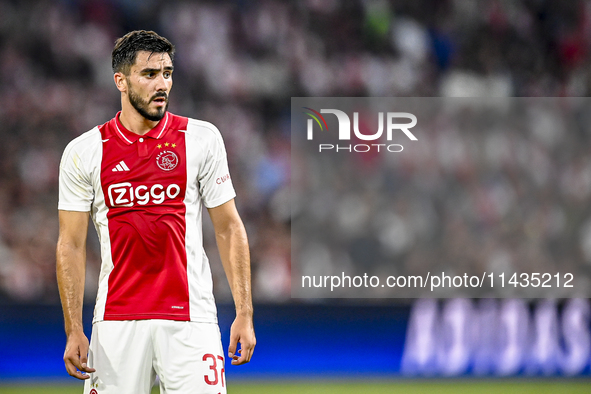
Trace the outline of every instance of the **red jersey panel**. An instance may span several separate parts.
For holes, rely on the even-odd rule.
[[[103,146],[101,181],[106,204],[109,209],[107,213],[112,257],[114,267],[109,278],[104,320],[118,320],[129,316],[151,318],[173,318],[177,320],[189,320],[189,299],[187,277],[187,260],[185,250],[185,212],[184,199],[186,187],[186,177],[185,134],[178,131],[186,129],[188,119],[167,114],[157,127],[142,137],[125,129],[117,117],[100,127]]]

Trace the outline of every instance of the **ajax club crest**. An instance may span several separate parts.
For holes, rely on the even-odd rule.
[[[165,171],[170,171],[177,167],[179,160],[177,155],[173,151],[164,150],[157,155],[156,160],[157,164],[159,168]]]

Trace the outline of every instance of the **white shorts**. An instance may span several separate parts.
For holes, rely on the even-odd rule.
[[[93,325],[89,351],[88,366],[96,369],[85,382],[83,394],[149,394],[157,374],[160,380],[160,390],[162,394],[226,393],[226,386],[224,368],[224,354],[222,349],[220,332],[217,324],[166,320],[138,320],[136,321],[100,321]]]

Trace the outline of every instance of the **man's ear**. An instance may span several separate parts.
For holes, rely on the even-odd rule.
[[[114,81],[118,90],[121,92],[127,92],[127,80],[126,76],[122,73],[118,72],[114,74]]]

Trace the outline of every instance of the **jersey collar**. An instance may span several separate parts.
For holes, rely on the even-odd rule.
[[[128,130],[123,126],[119,119],[121,112],[120,110],[115,117],[115,132],[125,144],[130,145],[136,142],[140,138],[145,138],[147,137],[156,139],[160,139],[164,134],[169,124],[170,115],[168,111],[165,114],[164,118],[152,129],[144,135],[139,135]]]

